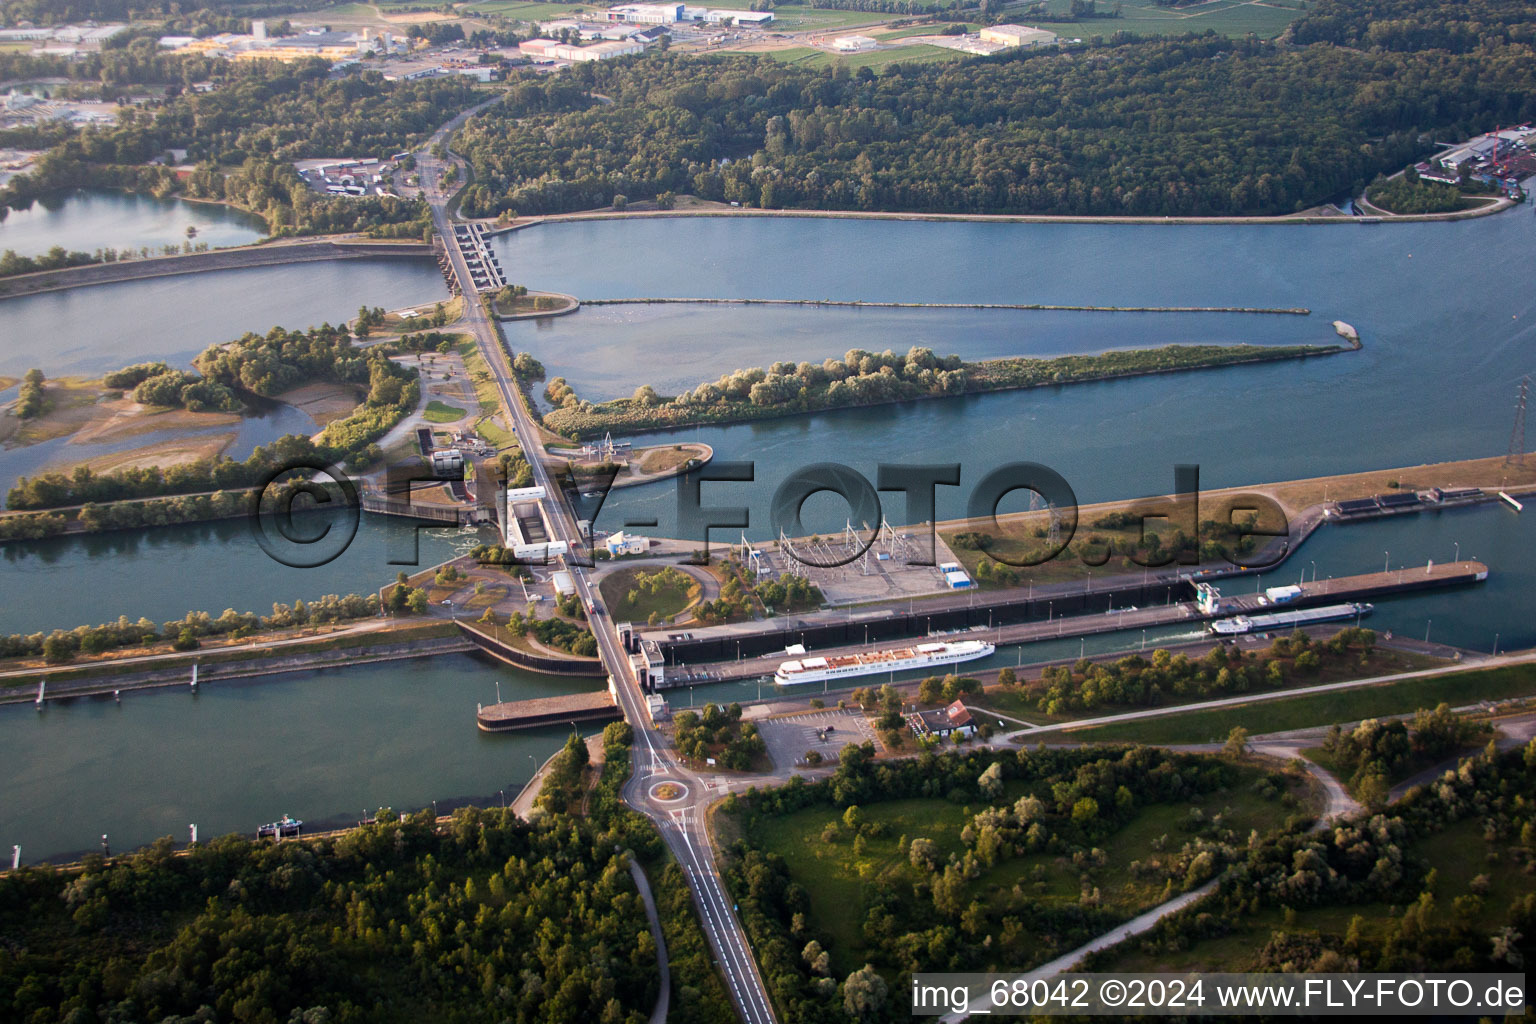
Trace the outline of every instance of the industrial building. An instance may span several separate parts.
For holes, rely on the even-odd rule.
[[[608,21],[656,25],[676,23],[684,18],[684,4],[626,4],[609,8],[604,14]]]
[[[535,39],[519,43],[519,51],[528,57],[579,62],[608,59],[643,52],[645,43],[626,39],[601,42],[587,46],[565,43],[551,39]]]
[[[980,32],[980,41],[994,43],[1007,47],[1047,45],[1056,42],[1058,37],[1055,33],[1042,29],[1016,24],[1002,24],[982,28]]]
[[[503,506],[500,516],[503,524],[504,545],[511,551],[514,557],[532,562],[542,562],[568,552],[568,545],[562,541],[550,541],[551,532],[545,518],[543,500],[546,494],[544,488],[536,486],[524,488],[507,488],[502,496]],[[566,583],[570,585],[569,574],[555,573],[556,591],[563,594],[558,577],[564,574]]]
[[[832,48],[838,52],[848,53],[869,51],[876,49],[878,45],[877,41],[871,37],[857,34],[836,37],[833,41]]]
[[[707,24],[721,24],[727,21],[739,26],[756,26],[760,27],[771,23],[774,19],[774,14],[768,11],[758,12],[744,10],[722,9],[707,9],[701,20]]]
[[[954,562],[946,562],[938,566],[947,586],[953,590],[965,589],[975,586],[974,582],[959,564]]]

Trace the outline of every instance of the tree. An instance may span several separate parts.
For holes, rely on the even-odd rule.
[[[1246,751],[1248,739],[1248,730],[1241,726],[1234,726],[1230,731],[1223,749],[1224,754],[1235,759],[1243,756]]]
[[[888,991],[886,983],[870,963],[850,974],[843,985],[845,1011],[858,1020],[870,1020],[877,1016],[885,1006]]]
[[[1010,686],[1017,684],[1017,677],[1013,668],[1005,667],[999,671],[997,681],[999,685]]]
[[[989,800],[995,800],[1002,796],[1004,789],[1001,762],[992,762],[978,778],[978,787],[983,797]]]
[[[909,848],[909,860],[912,866],[922,871],[932,871],[938,862],[937,846],[932,840],[925,838],[919,838],[911,841]]]

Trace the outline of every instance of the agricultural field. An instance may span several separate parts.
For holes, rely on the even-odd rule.
[[[1265,39],[1277,36],[1302,13],[1298,0],[1212,0],[1179,8],[1161,7],[1147,0],[1122,0],[1118,3],[1102,0],[1098,4],[1100,11],[1120,7],[1122,14],[1117,18],[1097,18],[1078,21],[1051,21],[1051,15],[1065,16],[1071,0],[1047,0],[1044,15],[1028,15],[1022,9],[1009,14],[1026,23],[1051,30],[1066,38],[1087,38],[1124,32],[1145,35],[1172,35],[1210,31],[1237,37],[1253,34]]]
[[[769,52],[770,56],[783,62],[814,68],[842,65],[849,68],[869,67],[876,70],[894,63],[926,63],[962,59],[967,54],[924,44],[919,44],[888,49],[849,54],[836,54],[808,47],[796,47]]]
[[[464,14],[489,14],[524,21],[553,20],[573,16],[579,13],[605,6],[598,4],[582,6],[577,5],[531,2],[524,0],[482,0],[458,8]]]
[[[775,7],[775,18],[768,31],[806,31],[842,29],[858,25],[865,25],[891,20],[900,16],[881,13],[793,6]]]

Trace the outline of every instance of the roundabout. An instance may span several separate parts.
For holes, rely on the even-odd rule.
[[[678,803],[686,799],[690,792],[685,784],[671,780],[662,780],[651,785],[647,792],[648,797],[654,802],[666,804]]]

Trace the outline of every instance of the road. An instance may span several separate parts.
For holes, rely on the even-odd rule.
[[[634,771],[623,789],[624,801],[653,820],[683,869],[700,912],[703,927],[739,1016],[748,1024],[770,1024],[776,1018],[733,904],[722,884],[704,819],[710,783],[672,759],[666,741],[652,725],[641,689],[634,678],[599,591],[575,559],[562,559],[584,604],[605,670],[615,679],[619,705],[636,736],[633,746]],[[462,253],[456,243],[448,208],[454,192],[440,188],[439,179],[450,165],[465,169],[462,161],[449,152],[443,160],[432,155],[433,145],[446,141],[466,118],[498,100],[499,96],[456,117],[436,133],[417,157],[424,194],[465,300],[462,327],[472,333],[512,420],[513,431],[531,467],[534,484],[545,489],[544,509],[555,541],[563,541],[576,553],[584,544],[574,517],[544,461],[540,430],[522,400],[494,325],[487,316]],[[681,795],[663,799],[654,795],[661,784],[670,782]]]

